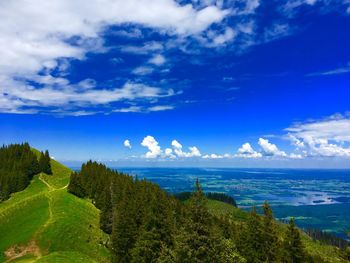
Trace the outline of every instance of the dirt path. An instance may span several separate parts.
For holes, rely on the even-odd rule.
[[[15,245],[7,249],[5,252],[7,259],[5,262],[6,263],[10,262],[16,259],[24,256],[30,254],[38,258],[42,257],[42,252],[36,241],[39,236],[50,224],[54,222],[53,209],[52,210],[53,203],[52,205],[53,199],[52,194],[53,192],[67,188],[67,185],[61,188],[56,188],[49,184],[42,176],[42,174],[39,175],[39,180],[43,182],[48,188],[48,190],[36,195],[30,197],[20,203],[33,198],[36,196],[45,194],[48,200],[48,208],[49,216],[47,220],[43,226],[34,234],[31,240],[27,245]],[[17,206],[19,203],[14,204]]]

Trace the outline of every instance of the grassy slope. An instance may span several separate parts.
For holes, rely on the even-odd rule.
[[[108,250],[100,244],[106,241],[107,237],[99,228],[99,212],[89,201],[78,198],[66,192],[71,170],[53,160],[51,160],[53,175],[49,175],[41,174],[34,177],[31,183],[24,191],[13,194],[11,198],[0,204],[0,262],[45,262],[108,262],[110,256]],[[29,250],[18,257],[9,259],[5,256],[5,251],[9,251],[17,246],[17,251],[11,255],[19,255],[21,251]],[[38,154],[40,153],[34,150]]]
[[[333,263],[340,262],[347,262],[340,258],[338,249],[332,246],[323,245],[318,242],[314,241],[308,236],[305,233],[302,238],[303,238],[303,242],[309,254],[320,257],[325,262]],[[232,219],[237,220],[244,222],[248,219],[248,213],[240,209],[234,207],[228,204],[218,201],[212,200],[208,200],[208,209],[214,214],[219,215],[228,214]],[[279,224],[280,232],[286,231],[286,225],[282,224]]]

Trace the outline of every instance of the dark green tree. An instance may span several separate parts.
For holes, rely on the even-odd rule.
[[[263,244],[264,242],[263,230],[261,217],[257,213],[256,207],[254,206],[248,217],[247,224],[243,231],[241,235],[240,250],[245,259],[249,262],[264,262],[264,257],[265,259],[264,253],[265,253]]]
[[[176,262],[217,262],[217,255],[214,246],[217,241],[213,235],[212,230],[212,217],[207,208],[207,200],[200,186],[198,179],[196,181],[195,190],[189,201],[187,212],[188,214],[183,228],[180,229],[175,241],[175,252]]]
[[[35,154],[30,147],[28,143],[22,144],[13,144],[5,146],[0,147],[0,202],[9,198],[11,193],[24,190],[28,185],[33,177],[35,175],[40,172],[37,158]]]
[[[304,247],[302,243],[300,232],[297,228],[295,224],[294,218],[290,219],[290,220],[285,241],[285,245],[286,255],[288,255],[284,258],[284,262],[293,263],[298,263],[307,262],[307,255],[305,252]]]
[[[264,261],[269,262],[276,262],[279,257],[279,250],[280,246],[277,233],[277,227],[276,223],[274,219],[273,213],[271,208],[267,202],[265,202],[263,206],[263,210],[264,214],[262,222],[262,227],[263,227],[262,231],[263,239],[263,245],[262,243],[264,254]]]
[[[39,163],[40,171],[47,174],[51,175],[52,173],[51,166],[51,162],[50,164],[51,159],[49,155],[49,153],[46,149],[45,153],[41,152],[39,160]]]
[[[73,172],[72,174],[71,172],[70,182],[68,186],[68,192],[69,192],[81,198],[87,197],[86,196],[86,192],[83,185],[83,179],[81,175],[75,172]]]
[[[137,237],[138,231],[137,222],[137,214],[135,209],[136,207],[135,192],[132,184],[130,184],[125,187],[123,194],[123,198],[118,206],[118,210],[115,211],[114,216],[111,239],[112,241],[112,247],[114,254],[114,262],[130,262],[132,258],[131,255],[131,250],[134,246]]]

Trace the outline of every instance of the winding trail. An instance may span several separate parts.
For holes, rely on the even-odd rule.
[[[18,207],[18,205],[26,202],[42,195],[46,196],[48,200],[48,206],[49,216],[47,220],[43,226],[34,234],[31,240],[26,246],[14,246],[10,248],[4,253],[8,255],[8,257],[5,263],[11,262],[16,259],[24,256],[28,254],[31,254],[37,257],[33,262],[35,262],[40,259],[43,255],[39,247],[36,242],[36,240],[41,233],[51,224],[55,221],[53,213],[53,198],[52,194],[56,191],[62,190],[68,187],[69,183],[61,188],[57,188],[51,185],[43,178],[43,174],[41,173],[38,178],[42,182],[47,186],[47,190],[24,199],[20,202],[18,202],[6,208],[1,212],[4,212],[11,208]],[[6,213],[1,213],[0,216],[4,215]],[[16,250],[20,250],[20,252],[15,252]]]

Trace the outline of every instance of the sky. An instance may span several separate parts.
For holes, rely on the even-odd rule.
[[[339,168],[350,168],[350,0],[200,0],[186,1],[164,0],[92,0],[88,2],[81,0],[31,0],[13,0],[0,2],[0,142],[4,144],[26,142],[41,150],[48,149],[54,158],[67,164],[74,165],[92,159],[114,166],[231,167]]]

